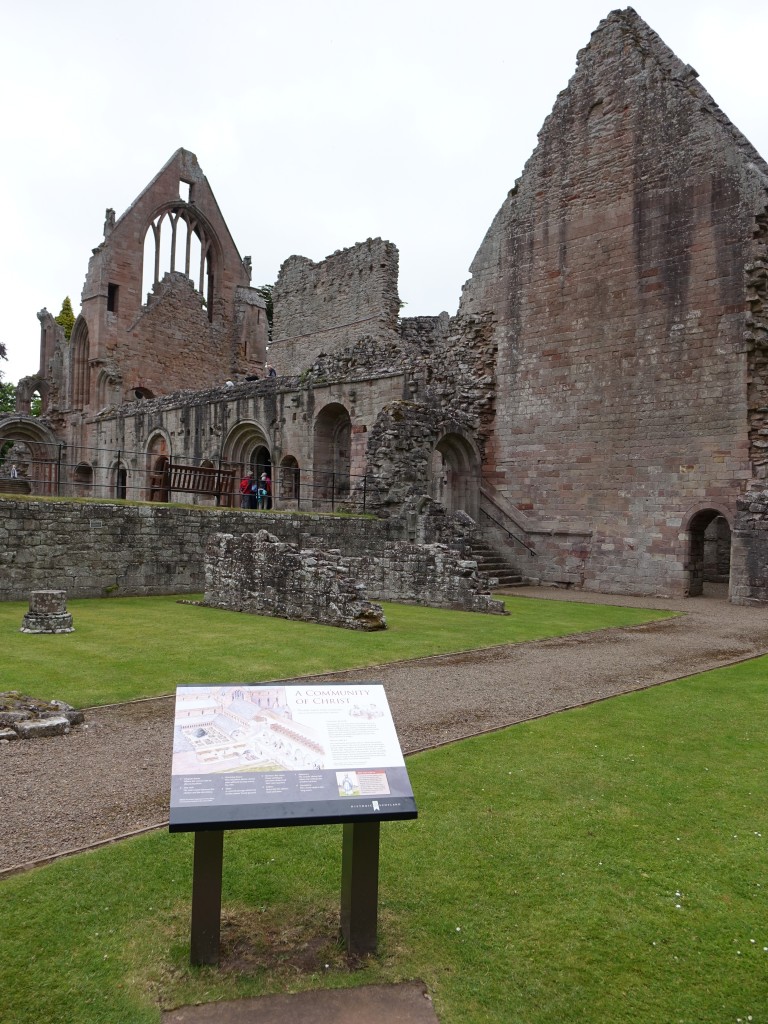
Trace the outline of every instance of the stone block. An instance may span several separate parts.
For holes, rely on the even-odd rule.
[[[63,735],[69,732],[71,728],[69,720],[63,715],[49,718],[29,720],[17,723],[14,727],[20,738],[29,739]]]

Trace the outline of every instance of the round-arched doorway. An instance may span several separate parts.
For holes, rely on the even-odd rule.
[[[713,507],[696,510],[689,518],[686,526],[688,551],[685,565],[687,576],[685,592],[687,596],[699,596],[708,592],[727,596],[727,587],[730,576],[731,542],[731,526],[725,510]]]
[[[480,456],[472,442],[458,433],[448,433],[441,437],[434,449],[431,459],[429,489],[430,497],[444,505],[449,512],[462,511],[477,521],[479,509]]]
[[[314,428],[314,471],[312,475],[312,494],[313,504],[317,507],[323,507],[329,502],[332,509],[337,502],[346,500],[350,494],[351,450],[351,419],[348,411],[341,403],[330,403],[323,408],[316,417]]]

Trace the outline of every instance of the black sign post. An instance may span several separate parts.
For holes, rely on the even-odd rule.
[[[223,849],[223,830],[196,831],[194,841],[190,962],[195,965],[217,964],[219,960]]]
[[[341,900],[341,931],[348,953],[355,955],[363,955],[376,952],[377,940],[378,881],[380,823],[374,822],[344,824],[343,832]]]
[[[195,831],[190,959],[193,964],[217,964],[219,957],[224,829],[343,823],[341,902],[341,932],[349,952],[358,956],[376,951],[377,940],[378,875],[380,821],[414,819],[418,813],[383,686],[376,683],[363,682],[332,685],[252,685],[184,686],[177,689],[169,831]]]

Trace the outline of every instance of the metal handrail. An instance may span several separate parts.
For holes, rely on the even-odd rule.
[[[481,507],[480,512],[493,522],[498,527],[504,531],[510,538],[528,550],[531,556],[537,556],[538,552],[523,540],[510,531],[507,526],[497,520],[485,509]]]

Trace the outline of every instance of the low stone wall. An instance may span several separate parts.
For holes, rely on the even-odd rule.
[[[478,570],[477,561],[464,559],[460,553],[440,544],[420,545],[399,541],[385,543],[377,553],[366,559],[353,558],[346,561],[358,579],[364,581],[367,594],[373,599],[495,614],[506,614],[504,603],[491,597],[489,593],[488,578]]]
[[[349,563],[338,552],[304,551],[283,542],[265,529],[257,533],[239,535],[219,534],[212,537],[206,549],[204,602],[207,606],[366,631],[386,629],[386,623],[382,608],[365,599],[364,586],[349,569]]]
[[[31,591],[58,589],[66,591],[68,598],[195,593],[204,590],[204,561],[206,544],[215,533],[227,533],[237,536],[265,527],[283,541],[301,548],[340,549],[345,555],[362,557],[404,534],[402,520],[379,520],[193,507],[183,508],[160,505],[139,506],[0,498],[0,600],[27,600]]]
[[[758,605],[768,603],[768,487],[760,488],[755,486],[737,499],[737,510],[732,537],[731,556],[731,576],[730,599],[733,603],[743,605]]]
[[[265,531],[235,537],[226,533],[212,538],[206,550],[205,577],[205,605],[360,629],[386,628],[380,606],[372,604],[365,598],[506,615],[504,603],[489,596],[486,577],[478,571],[476,563],[441,545],[420,546],[406,542],[387,542],[367,557],[345,557],[338,551],[300,550]]]

